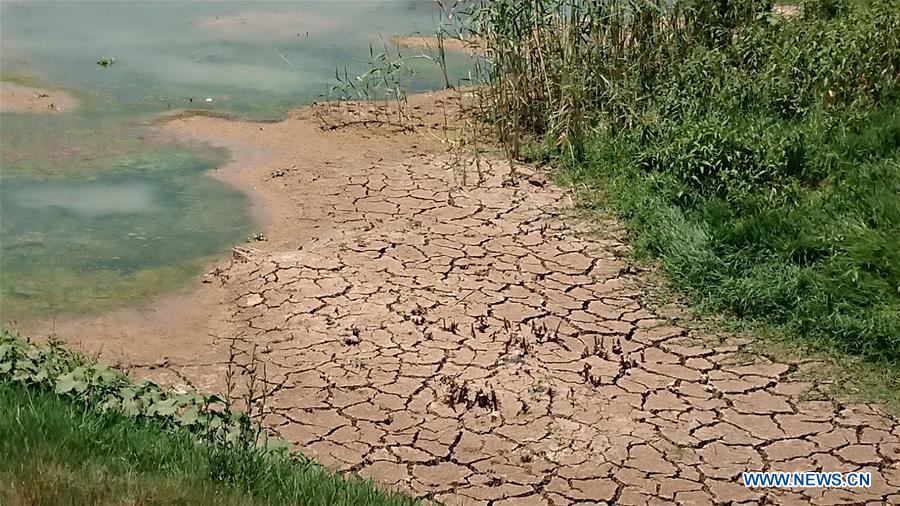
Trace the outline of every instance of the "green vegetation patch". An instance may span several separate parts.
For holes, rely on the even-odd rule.
[[[657,260],[672,281],[705,310],[722,311],[831,350],[854,353],[890,368],[900,363],[900,45],[900,1],[811,0],[801,3],[798,15],[786,17],[773,12],[771,2],[754,0],[651,2],[622,0],[602,2],[544,0],[527,4],[501,0],[471,13],[472,29],[486,42],[491,65],[484,94],[487,115],[515,154],[561,166],[561,178],[584,189],[587,205],[614,210],[630,224],[639,253]]]
[[[78,505],[83,504],[211,504],[246,505],[269,504],[344,504],[407,505],[415,502],[404,496],[380,490],[370,482],[355,478],[344,478],[297,454],[288,453],[286,444],[267,438],[245,414],[230,410],[230,404],[215,396],[170,393],[151,383],[133,384],[126,376],[53,344],[37,345],[5,332],[0,339],[0,504]]]

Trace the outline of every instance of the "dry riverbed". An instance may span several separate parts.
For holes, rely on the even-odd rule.
[[[398,489],[450,504],[561,504],[608,502],[624,504],[900,503],[900,423],[876,406],[832,401],[817,386],[795,378],[817,363],[804,360],[775,361],[743,352],[750,344],[738,337],[710,335],[647,304],[642,279],[629,264],[621,230],[614,222],[587,224],[571,210],[571,198],[541,174],[494,160],[473,161],[444,150],[441,141],[444,110],[452,116],[459,99],[450,93],[414,96],[415,134],[389,126],[360,106],[302,108],[280,123],[262,124],[205,117],[178,117],[164,124],[166,134],[231,148],[233,162],[211,174],[250,193],[268,240],[244,245],[183,293],[162,298],[142,310],[129,309],[98,317],[55,322],[55,331],[74,344],[130,369],[134,374],[177,387],[221,390],[230,352],[245,367],[253,354],[265,368],[270,390],[266,423],[305,453],[334,468],[369,476]],[[871,489],[749,491],[738,482],[742,470],[871,470],[875,479]]]

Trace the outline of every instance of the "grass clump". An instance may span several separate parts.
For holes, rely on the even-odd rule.
[[[525,3],[498,0],[470,10],[465,21],[486,46],[484,113],[515,156],[555,162],[563,179],[584,189],[587,203],[616,211],[630,223],[639,252],[657,259],[671,280],[702,307],[780,329],[783,333],[892,367],[900,364],[900,61],[900,1],[809,0],[801,3],[797,15],[777,15],[771,2],[746,0],[652,2],[623,0],[543,0]]]
[[[379,489],[370,482],[355,478],[344,478],[260,435],[260,429],[243,413],[232,412],[228,403],[213,396],[169,393],[150,383],[131,384],[124,375],[54,345],[36,345],[5,332],[0,339],[0,504],[34,504],[57,505],[95,504],[226,505],[336,504],[415,505],[411,498]]]

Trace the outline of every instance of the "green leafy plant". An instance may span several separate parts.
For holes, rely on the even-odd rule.
[[[227,393],[221,397],[190,392],[173,392],[149,382],[136,383],[120,372],[103,366],[93,359],[67,350],[54,340],[41,345],[5,331],[0,336],[0,503],[81,504],[156,504],[271,505],[292,504],[317,505],[346,504],[409,505],[417,503],[406,495],[382,490],[368,480],[336,474],[298,453],[290,452],[286,442],[267,436],[256,418],[266,412],[266,370],[252,349],[246,362],[239,362],[233,342],[226,371]],[[242,412],[235,409],[230,400],[237,397],[245,401]],[[246,382],[238,395],[237,384],[240,379]]]
[[[57,394],[84,404],[100,412],[116,412],[135,419],[151,420],[165,427],[183,428],[197,435],[201,440],[230,447],[234,446],[282,452],[287,446],[285,442],[269,437],[251,419],[248,413],[232,409],[230,398],[193,392],[179,393],[168,391],[149,381],[135,383],[125,374],[100,364],[86,356],[65,349],[60,342],[52,340],[42,346],[5,330],[0,337],[0,379],[30,387],[52,390]]]

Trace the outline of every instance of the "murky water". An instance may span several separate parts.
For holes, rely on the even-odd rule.
[[[12,317],[96,310],[122,305],[176,286],[224,248],[247,237],[251,231],[244,195],[202,174],[213,166],[195,153],[169,147],[150,153],[143,159],[129,158],[116,167],[106,167],[95,176],[58,178],[12,178],[4,180],[0,190],[3,212],[2,290],[4,314]]]
[[[227,152],[159,142],[148,126],[156,115],[175,109],[200,109],[259,119],[275,119],[293,106],[325,96],[335,83],[335,70],[353,76],[366,72],[371,48],[381,53],[393,34],[432,33],[438,16],[432,1],[392,1],[329,2],[179,1],[24,2],[3,0],[0,5],[0,71],[4,80],[68,90],[80,100],[79,108],[71,112],[37,115],[3,113],[0,117],[0,306],[2,320],[97,310],[128,304],[180,285],[210,259],[255,231],[244,195],[202,174],[227,160]],[[441,87],[440,68],[426,58],[409,59],[413,73],[404,73],[404,84],[412,91]],[[464,69],[467,59],[463,55],[450,55],[450,69]],[[95,63],[102,57],[116,58],[108,69]]]

